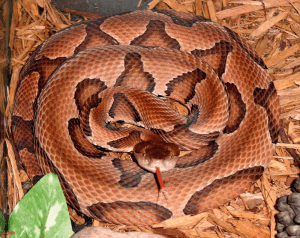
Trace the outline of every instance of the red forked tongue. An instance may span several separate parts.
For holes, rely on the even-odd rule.
[[[162,180],[161,171],[160,173],[159,167],[156,167],[156,173],[158,181],[160,187],[160,191],[161,189],[162,191],[165,186]]]

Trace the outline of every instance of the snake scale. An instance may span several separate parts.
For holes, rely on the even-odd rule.
[[[263,61],[237,34],[222,25],[192,14],[162,10],[144,10],[82,22],[69,27],[53,35],[37,48],[21,70],[12,116],[12,135],[20,161],[32,181],[47,173],[57,173],[67,201],[74,208],[93,218],[109,223],[132,225],[151,225],[173,217],[197,214],[219,206],[238,196],[262,175],[273,154],[279,131],[279,100],[272,80]],[[124,160],[108,151],[130,153],[131,159]],[[156,177],[157,167],[161,172],[161,177],[165,186],[162,193]],[[171,103],[179,104],[187,110],[186,114],[178,112]],[[190,152],[183,155],[181,151]]]

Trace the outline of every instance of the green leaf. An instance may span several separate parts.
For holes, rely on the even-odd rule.
[[[47,174],[31,189],[15,207],[12,212],[9,221],[9,232],[15,231],[15,235],[12,235],[11,238],[64,238],[69,238],[72,234],[72,229],[68,211],[65,198],[58,179],[57,175],[53,174]]]
[[[5,231],[5,219],[2,213],[2,211],[0,211],[0,233],[4,233]]]

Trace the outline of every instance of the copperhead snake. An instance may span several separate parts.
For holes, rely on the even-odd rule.
[[[59,177],[67,202],[74,208],[93,218],[110,223],[132,225],[151,225],[173,217],[197,214],[224,204],[243,192],[262,175],[273,154],[279,131],[279,100],[273,83],[266,66],[257,54],[238,35],[222,25],[192,14],[159,10],[145,10],[82,22],[69,27],[53,35],[35,50],[21,71],[12,114],[12,135],[21,163],[32,180],[48,173],[56,173]],[[159,166],[167,196],[159,196],[160,190],[154,173]],[[131,152],[131,160],[121,160],[107,151]],[[188,110],[187,116],[178,112],[169,104],[174,100]],[[180,157],[180,151],[191,151]]]

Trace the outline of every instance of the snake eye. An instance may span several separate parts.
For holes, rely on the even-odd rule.
[[[145,153],[145,150],[148,144],[148,142],[143,141],[135,145],[134,149],[133,150],[137,153]]]

